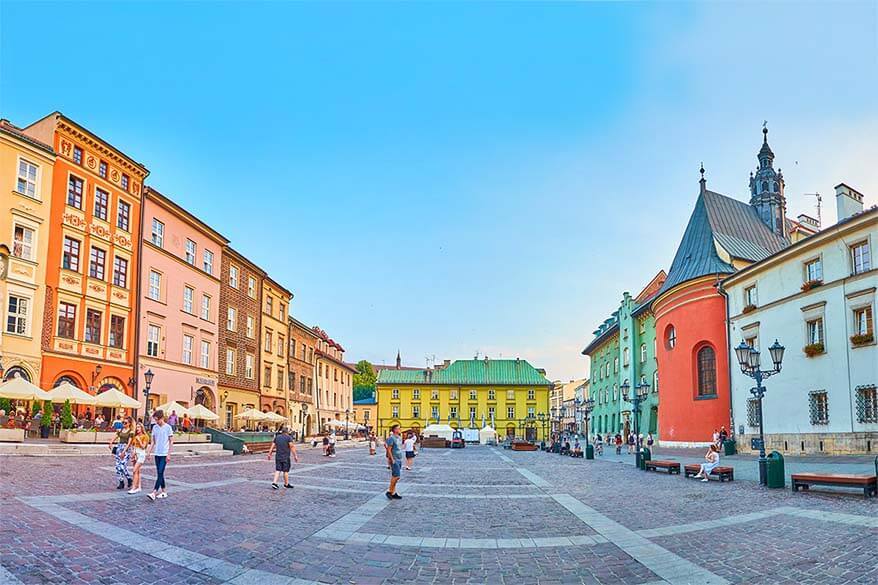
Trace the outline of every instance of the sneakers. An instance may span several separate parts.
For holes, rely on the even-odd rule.
[[[705,478],[700,481],[702,482],[707,482],[709,481],[708,478],[705,477]]]
[[[168,497],[168,496],[167,492],[164,492],[164,491],[160,493],[155,497],[163,499]]]
[[[156,499],[156,495],[154,492],[150,492],[152,493],[147,494],[147,498],[152,501],[155,501]]]
[[[397,499],[395,500],[402,499],[402,498],[398,493],[394,493],[390,495],[391,499]]]
[[[291,489],[295,486],[293,486],[289,484],[285,484],[284,487],[287,488]]]
[[[127,486],[130,490],[132,488],[133,480],[133,478],[129,478],[131,477],[127,478]]]
[[[277,490],[279,489],[279,485],[276,483],[271,483],[272,489]]]
[[[124,489],[125,485],[125,482],[122,480],[120,480],[118,484],[116,489]]]
[[[135,489],[131,489],[126,493],[131,494],[136,494],[141,492],[141,488],[133,488]]]
[[[388,491],[384,493],[388,499],[393,499],[393,494],[392,494]]]

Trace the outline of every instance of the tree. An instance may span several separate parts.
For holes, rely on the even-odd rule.
[[[61,425],[63,429],[69,429],[73,428],[74,424],[74,418],[73,418],[71,405],[69,399],[67,399],[64,404],[61,415]]]
[[[52,403],[49,399],[43,402],[42,411],[42,417],[40,423],[41,426],[47,428],[51,426],[51,424],[53,413]]]
[[[31,416],[35,416],[41,411],[42,407],[42,406],[39,401],[33,401],[32,405],[32,409]]]
[[[356,365],[357,372],[353,377],[353,400],[359,400],[369,398],[374,395],[377,378],[372,364],[366,360],[360,360]]]

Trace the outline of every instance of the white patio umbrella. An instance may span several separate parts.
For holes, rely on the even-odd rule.
[[[257,421],[261,420],[265,420],[265,413],[262,412],[254,408],[246,409],[234,417],[237,419]]]
[[[115,388],[111,388],[96,395],[94,405],[98,407],[121,408],[130,408],[135,409],[141,406],[140,402]]]
[[[157,408],[153,409],[153,413],[157,410],[162,410],[166,419],[172,412],[176,412],[177,416],[181,418],[185,414],[189,413],[190,417],[192,416],[188,409],[184,406],[175,401],[170,401],[170,402],[160,405]]]
[[[49,391],[50,399],[53,403],[63,403],[69,400],[71,404],[94,405],[96,400],[94,396],[78,388],[69,382],[65,381],[58,386]]]
[[[277,422],[282,423],[289,422],[287,418],[283,416],[273,412],[267,412],[263,414],[264,418],[262,419],[271,422]]]
[[[194,406],[187,409],[190,417],[194,419],[207,420],[211,421],[219,419],[219,416],[202,405],[198,404]]]
[[[32,383],[20,376],[12,379],[0,385],[0,398],[5,398],[13,400],[19,400],[32,401],[36,400],[43,401],[50,400],[50,394],[44,391]]]

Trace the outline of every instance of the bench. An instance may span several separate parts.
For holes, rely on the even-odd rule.
[[[843,474],[821,473],[797,473],[791,475],[791,482],[792,491],[796,492],[801,489],[807,491],[811,485],[825,485],[841,487],[851,487],[859,489],[863,489],[864,497],[878,496],[878,482],[875,475]]]
[[[245,442],[245,446],[249,453],[255,454],[258,453],[268,453],[273,443],[274,442],[266,441],[264,442]]]
[[[721,482],[726,480],[733,481],[734,479],[734,470],[732,467],[722,466],[716,466],[709,474],[718,476]],[[700,469],[700,465],[696,464],[688,464],[684,466],[684,474],[686,478],[693,477],[699,473]]]
[[[648,471],[656,471],[660,469],[666,470],[670,476],[670,474],[680,474],[680,463],[675,461],[659,460],[649,460],[645,462],[645,469]]]

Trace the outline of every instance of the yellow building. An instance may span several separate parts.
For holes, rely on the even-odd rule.
[[[482,428],[484,422],[494,427],[499,435],[537,441],[545,439],[549,431],[549,407],[552,384],[545,376],[545,372],[535,368],[525,360],[490,360],[486,358],[448,362],[433,369],[381,370],[377,383],[378,411],[377,432],[384,436],[393,424],[399,423],[405,430],[411,428],[417,431],[438,420],[457,428]]]
[[[293,294],[268,277],[264,277],[262,289],[262,313],[261,317],[262,335],[262,342],[260,350],[261,374],[260,402],[262,412],[271,411],[291,419],[289,396],[287,392],[288,344],[288,307]],[[300,416],[296,413],[292,419],[296,419]]]
[[[9,259],[0,258],[0,302],[2,321],[0,332],[0,376],[6,379],[19,376],[39,385],[41,368],[41,342],[46,290],[46,276],[54,161],[56,157],[52,147],[24,134],[16,127],[5,120],[0,120],[0,191],[2,198],[0,209],[0,248],[6,247]]]

